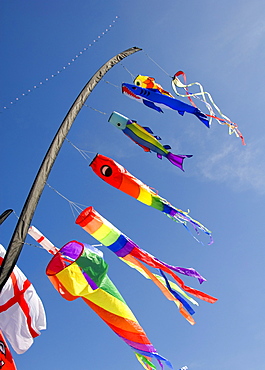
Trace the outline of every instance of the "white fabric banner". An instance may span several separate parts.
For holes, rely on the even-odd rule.
[[[19,354],[23,353],[28,350],[33,343],[33,338],[40,335],[40,330],[46,330],[46,317],[43,305],[33,286],[19,268],[16,265],[12,273],[4,287],[0,295],[0,328],[6,338],[10,343],[14,350]],[[6,252],[4,248],[0,243],[0,264]]]

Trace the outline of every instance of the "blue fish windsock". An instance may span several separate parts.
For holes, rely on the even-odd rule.
[[[153,135],[153,133],[151,129],[147,127],[143,127],[139,125],[136,121],[131,120],[127,117],[119,113],[114,111],[109,118],[109,122],[122,131],[127,136],[147,152],[156,152],[158,158],[162,159],[163,156],[167,158],[170,162],[184,171],[183,166],[183,162],[185,158],[193,157],[191,155],[175,155],[167,150],[172,148],[168,145],[163,145],[158,141],[162,138]]]
[[[163,113],[161,107],[176,110],[181,116],[186,112],[193,114],[202,122],[209,128],[209,120],[207,116],[202,112],[198,108],[183,102],[175,98],[162,94],[159,90],[155,89],[148,89],[137,86],[132,84],[122,83],[122,92],[130,97],[135,99],[142,103],[148,107]]]

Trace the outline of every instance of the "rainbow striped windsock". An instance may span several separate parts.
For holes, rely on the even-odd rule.
[[[72,300],[81,297],[98,315],[120,338],[132,348],[135,353],[137,358],[146,370],[156,369],[151,360],[156,359],[163,370],[163,362],[172,369],[171,363],[166,359],[159,355],[123,298],[113,283],[112,283],[107,274],[108,266],[102,257],[102,253],[95,248],[75,241],[71,241],[61,248],[59,252],[55,255],[47,266],[46,273],[48,277],[54,286],[65,299]]]

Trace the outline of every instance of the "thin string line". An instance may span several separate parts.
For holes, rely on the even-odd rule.
[[[67,141],[78,151],[87,162],[91,163],[92,158],[88,155],[86,154],[89,153],[94,154],[94,155],[98,153],[91,151],[86,151],[79,148],[75,145],[68,139],[66,138]]]
[[[85,47],[77,54],[64,66],[59,69],[48,77],[36,84],[31,88],[26,91],[11,101],[10,101],[8,105],[2,107],[3,110],[0,111],[0,113],[3,113],[3,111],[9,109],[25,96],[27,96],[35,90],[39,88],[43,85],[45,84],[51,79],[57,76],[72,64],[90,48],[102,38],[106,35],[115,24],[119,18],[119,16],[116,16],[112,22],[112,24],[109,24],[108,28],[107,28],[90,43]]]
[[[58,195],[60,196],[67,201],[69,205],[71,210],[74,217],[75,218],[76,218],[76,214],[75,216],[74,211],[75,211],[77,215],[84,210],[79,206],[82,206],[86,208],[87,206],[83,204],[77,203],[72,201],[67,198],[57,190],[49,184],[46,181],[46,185]]]
[[[37,248],[41,249],[47,252],[47,250],[40,245],[33,244],[31,243],[23,242],[24,245],[26,245]],[[92,247],[98,247],[103,246],[103,244],[91,244]],[[58,251],[59,253],[59,250]]]
[[[174,77],[169,74],[156,62],[145,52],[144,54],[159,68],[167,75],[172,79]]]
[[[67,138],[65,140],[71,145],[81,154],[84,159],[90,163],[92,159],[87,153],[96,154],[96,153],[97,152],[87,151],[80,149],[75,145]]]
[[[125,67],[123,63],[120,63],[121,66],[130,74],[133,79],[135,79],[136,76],[129,71],[127,67]]]
[[[111,82],[104,79],[101,80],[104,81],[104,82],[113,86],[118,89],[120,89],[120,86],[118,86],[112,83]]]
[[[45,248],[44,248],[40,245],[33,244],[31,243],[23,242],[24,245],[26,245],[41,249],[46,251]]]
[[[13,209],[13,212],[16,218],[19,219],[19,217]]]
[[[87,105],[88,104],[85,104],[83,105],[101,114],[106,115],[108,114],[97,109]]]

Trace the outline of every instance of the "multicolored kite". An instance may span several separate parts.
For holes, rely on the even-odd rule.
[[[128,96],[135,99],[140,102],[141,102],[148,107],[153,109],[163,114],[161,107],[178,111],[179,114],[182,115],[186,112],[193,114],[202,122],[209,128],[209,121],[206,115],[197,108],[191,105],[185,103],[177,99],[162,93],[156,89],[146,89],[132,84],[122,83],[122,92]]]
[[[211,231],[209,230],[199,222],[190,217],[188,213],[174,207],[165,199],[161,197],[138,179],[131,174],[123,167],[112,159],[102,155],[97,154],[90,165],[93,171],[103,180],[114,187],[137,199],[139,201],[145,204],[161,211],[166,214],[169,218],[182,224],[188,229],[186,224],[190,223],[198,234],[198,229],[210,236],[210,245],[212,242]]]
[[[191,307],[184,299],[181,295],[185,295],[185,298],[190,298],[180,289],[177,291],[173,289],[163,272],[170,274],[181,288],[194,296],[210,303],[214,303],[217,299],[204,293],[185,285],[183,281],[177,276],[175,272],[198,278],[201,284],[205,280],[197,271],[192,268],[183,268],[173,266],[161,261],[144,250],[139,248],[134,242],[93,209],[93,207],[87,207],[77,218],[75,223],[79,225],[92,236],[117,255],[121,259],[132,267],[136,269],[152,280],[161,290],[168,299],[175,301],[179,308],[181,314],[192,324],[194,324],[194,320],[190,315],[195,313]],[[157,275],[152,274],[141,262],[145,263],[151,267],[159,269],[162,276],[165,280],[164,285],[157,277]]]
[[[138,75],[133,82],[135,85],[143,88],[150,89],[155,89],[159,90],[162,94],[172,97],[174,96],[167,91],[166,90],[165,91],[161,85],[156,83],[154,78],[148,76]]]
[[[163,370],[163,362],[171,368],[171,363],[166,359],[158,354],[130,309],[117,289],[107,275],[108,267],[107,263],[102,259],[102,253],[94,247],[74,241],[71,241],[61,248],[59,252],[54,255],[47,267],[46,272],[48,277],[55,288],[59,292],[63,298],[70,301],[75,299],[81,297],[116,334],[126,343],[132,348],[138,360],[146,370],[156,369],[151,359],[156,359]]]
[[[162,156],[166,157],[170,162],[184,171],[183,166],[183,162],[185,158],[193,157],[191,155],[175,155],[167,150],[172,148],[168,145],[161,145],[159,141],[161,138],[157,136],[154,136],[152,130],[148,127],[143,127],[139,125],[136,121],[131,120],[127,117],[119,113],[114,111],[109,118],[109,122],[119,129],[134,142],[144,149],[145,152],[156,152],[159,159],[162,159]]]

